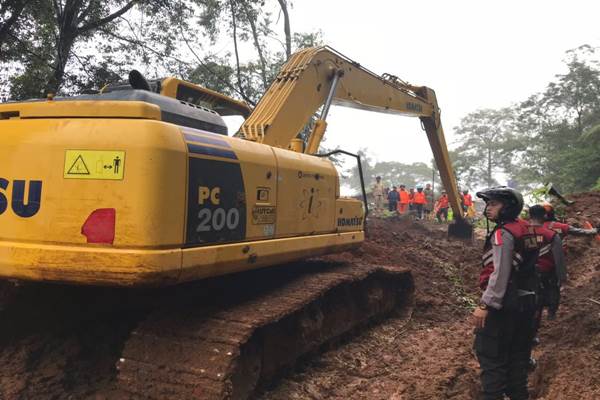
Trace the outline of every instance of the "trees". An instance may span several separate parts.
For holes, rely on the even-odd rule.
[[[10,86],[10,97],[14,100],[42,96],[49,92],[66,94],[104,85],[113,81],[133,67],[142,65],[144,70],[154,76],[176,75],[227,93],[255,104],[295,45],[302,46],[311,38],[318,40],[318,36],[292,34],[290,24],[289,1],[281,0],[178,0],[2,0],[0,7],[0,61],[2,68],[1,80]],[[284,17],[282,33],[286,38],[279,40],[272,21],[272,12],[279,9]],[[222,51],[226,42],[232,43],[228,51]]]
[[[102,1],[94,0],[82,1],[76,0],[54,1],[33,0],[17,2],[18,6],[13,6],[11,16],[3,23],[4,37],[0,36],[0,45],[4,48],[2,62],[12,60],[21,64],[22,70],[13,83],[12,93],[14,98],[37,97],[42,92],[56,94],[63,84],[66,68],[69,62],[74,59],[82,63],[74,51],[76,45],[80,42],[86,42],[92,39],[97,31],[110,25],[117,19],[129,11],[139,0],[118,0]]]
[[[564,191],[576,191],[587,190],[594,186],[600,173],[600,141],[595,140],[595,126],[600,123],[600,66],[596,58],[597,50],[585,44],[576,49],[568,51],[566,61],[567,73],[556,75],[556,81],[549,83],[545,91],[537,94],[515,107],[518,118],[518,138],[524,145],[512,155],[519,161],[515,174],[520,180],[534,184],[549,181],[555,183]]]
[[[600,64],[597,60],[597,49],[585,45],[569,51],[565,60],[567,73],[556,75],[556,79],[548,84],[545,91],[533,95],[519,104],[498,110],[479,110],[467,115],[456,129],[460,144],[451,154],[459,180],[489,187],[498,183],[496,177],[501,175],[508,180],[520,183],[520,189],[532,188],[550,180],[564,191],[575,191],[588,190],[596,184],[600,169],[600,142],[597,127],[600,123]]]
[[[476,185],[493,186],[498,184],[496,177],[498,173],[506,173],[511,171],[512,164],[510,148],[515,144],[514,127],[514,116],[510,107],[498,110],[488,109],[479,110],[469,114],[462,119],[460,125],[454,129],[460,144],[452,153],[456,175],[463,181],[468,182],[469,186]]]

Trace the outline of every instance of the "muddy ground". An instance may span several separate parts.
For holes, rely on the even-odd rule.
[[[471,349],[473,337],[470,316],[471,308],[479,296],[476,290],[481,240],[469,245],[446,240],[439,225],[409,226],[390,220],[374,220],[370,226],[371,239],[356,256],[370,260],[410,266],[415,279],[417,304],[410,322],[392,318],[364,332],[346,343],[304,363],[274,386],[266,389],[257,398],[262,400],[297,399],[477,399],[479,389],[478,364]],[[540,334],[541,344],[533,351],[540,367],[530,375],[531,394],[537,399],[600,399],[600,242],[590,238],[571,238],[567,239],[569,280],[564,288],[562,305],[554,322],[544,321]],[[566,211],[565,219],[571,224],[580,226],[586,220],[600,226],[600,192],[571,196],[577,202]]]
[[[410,268],[416,282],[415,306],[409,319],[400,313],[331,344],[299,363],[295,368],[283,371],[278,378],[260,390],[255,399],[474,399],[478,390],[478,365],[471,350],[472,328],[469,315],[478,298],[477,283],[481,242],[466,243],[446,240],[445,225],[388,219],[369,221],[369,239],[360,250],[327,257],[321,261],[364,262]],[[124,291],[68,287],[52,285],[21,285],[0,281],[0,399],[29,399],[96,398],[113,384],[117,373],[115,365],[131,332],[150,313],[156,298],[143,300]],[[542,344],[534,350],[540,366],[531,376],[531,390],[536,399],[600,399],[600,251],[600,242],[587,238],[571,238],[567,242],[570,279],[563,292],[563,303],[555,322],[545,321],[540,334]],[[574,225],[588,220],[596,225],[600,222],[600,193],[575,195],[576,204],[567,210],[567,220]]]

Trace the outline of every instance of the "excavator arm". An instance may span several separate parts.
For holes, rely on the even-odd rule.
[[[392,75],[385,74],[381,77],[329,47],[316,47],[302,50],[294,54],[283,67],[275,80],[240,129],[239,134],[249,140],[273,146],[303,151],[296,138],[315,113],[321,108],[321,113],[308,139],[304,152],[308,154],[316,154],[326,128],[325,120],[331,104],[379,112],[419,117],[425,130],[454,214],[460,225],[464,225],[458,190],[448,153],[440,118],[440,110],[433,90],[423,86],[413,86]]]

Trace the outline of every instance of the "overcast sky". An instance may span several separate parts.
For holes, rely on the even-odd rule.
[[[600,31],[598,24],[600,1],[536,1],[520,0],[487,1],[431,0],[427,1],[375,0],[294,0],[291,14],[293,31],[302,32],[321,30],[327,44],[378,74],[389,72],[412,84],[429,86],[435,90],[442,110],[442,121],[449,144],[453,143],[453,129],[466,114],[480,108],[500,108],[525,99],[530,95],[543,90],[555,75],[566,71],[562,61],[566,51],[584,44],[600,46]],[[334,107],[328,116],[327,147],[339,145],[350,152],[366,146],[378,161],[429,162],[432,157],[425,135],[421,130],[418,119]]]

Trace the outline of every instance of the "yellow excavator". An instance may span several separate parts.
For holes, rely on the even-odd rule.
[[[130,85],[109,87],[100,93],[64,98],[50,96],[43,100],[4,103],[0,105],[0,166],[0,278],[116,286],[169,285],[349,249],[363,242],[367,202],[339,196],[339,177],[333,164],[317,152],[326,128],[326,118],[331,104],[418,117],[426,132],[455,216],[461,216],[458,192],[447,151],[434,90],[424,87],[410,85],[391,75],[379,76],[327,46],[301,50],[291,57],[253,111],[244,103],[199,86],[173,78],[148,82],[138,73],[130,74]],[[228,135],[222,116],[237,114],[247,118],[234,138]],[[297,137],[318,109],[322,110],[306,143]],[[459,218],[457,231],[469,234],[469,227]]]
[[[96,93],[0,104],[0,279],[67,283],[56,287],[57,298],[67,293],[69,304],[79,308],[87,320],[131,306],[130,331],[107,356],[118,372],[105,379],[112,382],[100,398],[244,399],[295,361],[329,341],[385,315],[410,311],[414,286],[410,272],[402,265],[385,266],[325,259],[219,277],[234,272],[255,269],[354,248],[364,241],[368,208],[363,184],[363,200],[340,197],[338,172],[326,155],[317,153],[326,128],[326,117],[332,104],[419,117],[428,138],[457,222],[448,233],[470,236],[472,228],[461,219],[459,197],[445,143],[436,96],[430,88],[410,85],[391,75],[378,76],[328,46],[301,50],[290,58],[253,111],[243,102],[176,78],[148,81],[132,70],[128,84],[108,86]],[[222,116],[241,115],[246,120],[234,136],[229,136]],[[298,136],[317,111],[321,112],[305,142]],[[107,286],[88,289],[91,299],[73,292],[78,285]],[[50,290],[44,300],[51,321],[54,307]],[[66,312],[70,326],[77,326],[77,313]],[[18,373],[36,374],[36,369],[28,364]],[[76,367],[75,358],[71,357],[63,364]],[[94,343],[102,341],[103,334],[94,334]],[[42,326],[40,332],[53,332]]]

